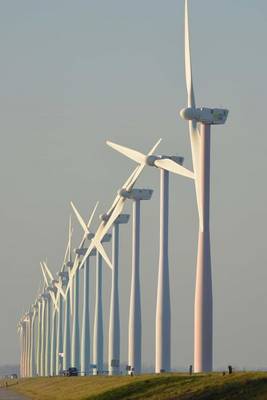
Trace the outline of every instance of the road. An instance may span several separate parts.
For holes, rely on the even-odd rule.
[[[6,389],[0,388],[0,400],[30,400],[29,398],[11,391]]]

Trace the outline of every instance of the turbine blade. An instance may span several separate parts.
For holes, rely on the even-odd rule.
[[[97,208],[99,204],[99,202],[98,200],[94,208],[87,224],[87,227],[89,233],[89,229],[95,214]]]
[[[126,199],[119,195],[118,195],[115,200],[112,207],[108,212],[110,216],[107,222],[102,222],[99,226],[94,238],[91,242],[84,257],[79,265],[80,269],[82,267],[91,251],[100,243],[105,234],[106,234],[122,211],[123,210]],[[135,183],[145,166],[145,164],[142,164],[135,169],[122,188],[126,190],[131,190]],[[158,146],[161,141],[161,138],[152,148],[148,154],[148,155],[152,155]],[[73,266],[73,275],[77,271],[78,265],[75,269]],[[105,259],[109,266],[112,263],[105,258]],[[70,283],[67,288],[69,291]]]
[[[73,278],[69,281],[70,285],[70,293],[69,291],[70,297],[70,312],[72,317],[73,313],[73,283],[74,275]]]
[[[199,178],[200,180],[199,161],[200,141],[200,137],[199,132],[197,126],[194,121],[189,121],[190,138],[193,166],[195,178],[195,189],[196,193],[197,205],[199,217],[200,229],[203,230],[203,206],[201,198],[200,185]]]
[[[101,255],[109,267],[112,269],[112,264],[102,244],[98,242],[96,242],[96,247],[98,251]]]
[[[190,45],[189,23],[188,1],[189,0],[185,0],[185,68],[186,82],[188,98],[188,107],[196,108],[195,102],[195,98],[193,85],[192,68],[191,60]]]
[[[68,242],[65,253],[62,265],[60,271],[61,272],[63,272],[66,262],[69,251],[69,242]]]
[[[40,264],[43,275],[46,286],[49,286],[48,280],[46,274],[44,270],[43,264],[40,262]]]
[[[121,189],[130,190],[133,186],[141,173],[143,170],[145,166],[146,165],[141,165],[137,166],[129,177],[123,185],[122,185]],[[120,195],[117,195],[112,205],[108,211],[107,214],[110,215],[113,211],[121,197]],[[152,155],[153,154],[160,143],[162,139],[159,139],[156,143],[148,153],[148,155]]]
[[[140,168],[140,166],[137,166],[129,177],[123,185],[122,184],[122,189],[128,190],[127,189],[127,188],[130,183],[137,172]],[[112,211],[113,211],[121,197],[118,193],[115,198],[113,203],[109,210],[107,212],[108,215],[110,215]]]
[[[94,243],[96,242],[101,243],[101,241],[104,236],[109,230],[120,214],[122,213],[126,200],[125,198],[121,197],[114,210],[108,220],[100,231],[96,234],[94,239]]]
[[[49,277],[51,281],[54,280],[53,276],[51,272],[48,267],[46,262],[43,262],[43,266],[44,266],[48,276],[49,276]]]
[[[146,155],[145,155],[140,152],[124,146],[108,141],[106,141],[107,145],[134,161],[140,164],[145,164],[146,162]]]
[[[72,218],[70,214],[69,221],[69,242],[68,240],[69,246],[68,244],[69,252],[68,250],[69,261],[71,261],[71,244],[72,228]]]
[[[70,203],[73,210],[81,226],[85,233],[89,233],[87,226],[77,209],[74,205],[72,201],[71,203]]]
[[[159,159],[161,160],[157,160],[153,163],[158,167],[161,168],[170,172],[172,172],[179,175],[193,179],[194,179],[194,175],[191,171],[180,165],[174,161],[170,159]]]
[[[149,152],[148,155],[152,155],[155,151],[161,142],[162,140],[162,138],[160,138],[152,148]]]
[[[58,292],[59,293],[60,293],[65,300],[66,297],[65,292],[63,290],[61,286],[61,284],[57,283],[55,283],[56,288],[57,286]],[[57,299],[58,301],[58,297],[57,295]]]
[[[46,275],[45,270],[47,271],[47,267],[45,261],[42,265],[42,263],[40,263],[42,271],[47,287],[49,286],[49,283]],[[54,304],[56,309],[58,309],[57,301],[56,300],[55,295],[54,293],[49,291],[50,296]],[[49,272],[50,274],[50,271]],[[52,278],[53,280],[53,277]]]
[[[146,165],[147,164],[143,164],[139,166],[135,173],[132,177],[125,189],[129,191],[132,189],[136,182],[138,178],[142,172]],[[153,155],[153,154],[162,140],[163,139],[159,139],[156,143],[151,149],[148,153],[147,156]]]

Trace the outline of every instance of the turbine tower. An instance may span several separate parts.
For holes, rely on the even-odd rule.
[[[150,200],[152,196],[153,191],[148,189],[132,189],[131,191],[125,191],[120,194],[126,199],[131,199],[133,202],[133,211],[132,234],[132,267],[131,288],[130,299],[128,345],[128,369],[129,373],[133,372],[140,375],[141,369],[142,332],[141,319],[141,305],[140,282],[140,204],[142,200]]]
[[[119,300],[119,290],[118,286],[119,268],[119,225],[128,223],[129,219],[129,214],[120,214],[116,219],[113,224],[112,229],[112,267],[110,308],[109,325],[109,334],[108,357],[108,363],[109,375],[118,375],[120,372],[120,323]]]
[[[90,374],[90,344],[91,343],[90,336],[90,320],[89,297],[89,293],[90,271],[90,258],[96,255],[95,248],[87,258],[86,262],[83,266],[84,272],[84,282],[83,305],[82,324],[81,347],[81,375],[85,376]],[[86,253],[87,248],[76,249],[76,254],[82,256]],[[92,236],[93,239],[93,233]]]
[[[46,330],[46,313],[48,294],[45,292],[41,295],[42,299],[42,320],[41,324],[42,328],[41,335],[41,349],[40,368],[40,376],[45,376],[45,363],[46,357],[45,359],[46,353],[46,336],[45,338]]]
[[[43,305],[42,298],[40,295],[37,300],[38,302],[38,314],[37,333],[37,349],[36,356],[37,358],[36,363],[37,369],[36,367],[37,372],[37,376],[41,376],[41,363],[42,343],[42,318],[43,310],[42,312]]]
[[[155,372],[157,373],[170,371],[170,351],[171,329],[171,313],[170,300],[169,277],[168,246],[168,225],[169,203],[169,172],[193,179],[194,177],[193,173],[182,166],[183,162],[183,157],[173,156],[160,156],[151,154],[148,156],[135,150],[107,141],[108,145],[117,151],[143,166],[146,165],[152,167],[160,168],[160,230],[159,253],[158,285],[157,292],[156,319],[156,339],[155,362]]]
[[[30,376],[32,377],[36,375],[36,338],[35,331],[36,333],[35,327],[35,323],[36,317],[38,314],[38,305],[36,301],[35,304],[33,306],[33,313],[31,327],[31,345],[30,364]]]
[[[46,376],[51,376],[55,375],[56,365],[56,318],[58,310],[58,298],[57,294],[58,292],[57,288],[58,282],[54,279],[52,274],[48,267],[46,262],[42,262],[44,264],[40,263],[42,271],[47,288],[47,292],[49,296],[48,306],[47,325],[47,331],[46,338],[47,342],[46,349]],[[50,320],[52,315],[52,321]],[[50,303],[52,299],[52,304]]]
[[[80,369],[80,337],[79,314],[79,269],[78,269],[73,279],[74,280],[73,291],[73,308],[72,329],[71,352],[71,367],[76,367],[79,371]]]
[[[102,269],[103,259],[101,254],[97,250],[96,255],[96,279],[95,286],[96,284],[95,303],[94,317],[93,340],[93,374],[96,375],[103,372],[103,317],[102,294]],[[110,234],[106,234],[102,239],[101,243],[110,242],[112,235]]]
[[[210,155],[211,125],[225,124],[228,114],[228,110],[224,109],[196,108],[193,84],[190,49],[189,32],[188,1],[185,0],[185,62],[186,82],[188,98],[188,107],[182,110],[180,114],[182,118],[189,121],[189,127],[195,182],[196,193],[199,217],[198,254],[197,259],[194,320],[194,372],[207,372],[212,371],[213,365],[213,309],[212,286],[211,256],[210,251],[210,231],[209,227],[210,211]]]
[[[65,288],[66,289],[68,281],[68,272],[64,270],[66,265],[65,262],[67,261],[64,261],[63,265],[59,273],[58,274],[58,278],[59,282],[58,287],[59,292],[58,293],[58,308],[57,329],[56,352],[56,375],[58,375],[62,372],[63,368],[64,353],[63,346],[63,329],[64,313],[63,300],[67,300],[63,294]],[[61,288],[62,292],[60,290]]]
[[[45,313],[46,323],[45,338],[46,342],[45,347],[45,376],[49,376],[50,374],[50,365],[51,345],[51,299],[48,291],[46,299],[46,315]]]

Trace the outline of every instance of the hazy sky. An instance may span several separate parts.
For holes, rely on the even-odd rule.
[[[20,316],[34,300],[41,277],[39,262],[46,257],[54,273],[61,265],[67,239],[67,223],[72,199],[86,218],[96,201],[100,200],[99,214],[109,207],[117,190],[136,165],[105,146],[106,138],[146,152],[162,136],[159,153],[184,155],[186,166],[192,167],[187,123],[180,119],[178,112],[186,103],[183,46],[183,0],[80,0],[72,1],[0,0],[0,127],[1,131],[0,164],[1,197],[0,204],[1,271],[0,288],[1,297],[0,364],[18,362],[19,352],[16,326]],[[202,106],[227,107],[230,111],[227,125],[214,127],[212,133],[212,162],[211,233],[214,299],[214,362],[216,368],[230,364],[241,367],[267,367],[267,272],[266,239],[267,210],[266,167],[267,141],[266,116],[266,72],[267,0],[190,0],[190,10],[194,77],[197,105]],[[187,367],[193,361],[193,310],[198,221],[193,183],[172,175],[170,185],[170,268],[172,311],[172,366]],[[146,169],[138,185],[155,189],[152,201],[142,204],[142,254],[141,259],[143,334],[143,360],[146,365],[154,365],[155,312],[158,248],[159,170]],[[121,229],[122,254],[120,268],[121,320],[121,360],[127,360],[128,321],[131,244],[131,223]],[[110,285],[110,270],[104,268],[104,293],[105,331],[107,334]],[[76,223],[73,246],[77,245],[81,235],[81,228]],[[94,266],[92,262],[92,306],[94,293]]]

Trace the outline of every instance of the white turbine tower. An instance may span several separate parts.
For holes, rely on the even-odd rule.
[[[129,214],[119,214],[113,223],[112,228],[112,269],[110,303],[109,328],[109,334],[108,357],[108,363],[109,375],[118,375],[120,372],[120,319],[119,296],[118,280],[119,276],[119,225],[128,223],[129,218]]]
[[[59,305],[61,302],[61,297],[65,295],[60,282],[54,278],[45,261],[42,268],[45,280],[48,286],[47,289],[53,302],[52,317],[51,335],[50,358],[50,375],[57,375],[57,359],[59,358],[59,354],[57,349],[58,331],[59,326],[58,319],[61,318],[62,310],[62,304],[60,310]],[[60,321],[61,326],[63,321]],[[62,338],[61,341],[62,344]]]
[[[43,305],[42,298],[40,294],[37,300],[38,304],[38,314],[37,333],[37,341],[36,364],[36,368],[37,376],[41,376],[41,364],[42,344],[42,318],[43,310],[42,312]]]
[[[140,276],[140,204],[142,200],[150,200],[152,196],[153,191],[148,189],[133,189],[130,191],[124,191],[120,193],[125,199],[129,199],[133,201],[133,211],[132,234],[132,265],[131,288],[130,298],[129,321],[128,344],[128,368],[129,374],[133,372],[137,374],[141,373],[141,359],[142,335],[141,312]]]
[[[26,376],[26,367],[25,363],[26,361],[26,322],[24,318],[25,317],[23,317],[20,323],[21,330],[20,328],[21,336],[21,355],[22,353],[21,362],[21,376],[24,377]]]
[[[42,262],[44,263],[40,263],[42,271],[46,285],[48,297],[47,299],[46,320],[46,359],[45,374],[46,376],[55,375],[56,359],[55,355],[56,347],[56,316],[58,309],[57,299],[56,297],[57,293],[57,289],[56,287],[57,281],[55,281],[52,274],[47,266],[46,262]]]
[[[36,302],[33,306],[33,313],[31,327],[31,345],[30,364],[30,376],[32,377],[36,375],[36,334],[35,323],[36,317],[38,314],[38,303]]]
[[[71,367],[76,367],[79,371],[80,369],[80,334],[79,311],[79,284],[80,276],[79,270],[78,268],[75,275],[73,278],[74,283],[73,286],[73,304],[72,327],[71,350]]]
[[[148,156],[140,152],[108,141],[107,144],[114,149],[124,155],[141,165],[145,165],[158,168],[160,169],[160,231],[159,254],[158,286],[157,293],[156,320],[156,336],[155,367],[155,372],[158,373],[171,370],[170,368],[171,312],[170,301],[169,278],[168,245],[168,225],[169,203],[169,171],[179,175],[193,179],[193,173],[182,166],[184,158],[175,156],[158,156],[152,154]]]
[[[17,331],[19,335],[20,353],[20,366],[19,364],[20,377],[23,377],[23,344],[23,327],[22,320],[20,320],[17,326]]]
[[[95,285],[96,289],[95,296],[94,324],[93,331],[93,374],[96,375],[103,372],[103,351],[104,353],[103,344],[103,316],[102,293],[102,264],[103,259],[101,254],[97,250],[96,255],[96,278]],[[101,243],[110,242],[112,235],[110,234],[106,234],[102,239]]]
[[[194,349],[194,372],[207,372],[212,371],[213,359],[213,314],[212,281],[210,245],[209,214],[210,206],[210,137],[211,125],[225,124],[228,114],[228,110],[222,109],[196,108],[193,85],[190,50],[189,33],[188,2],[189,1],[185,0],[185,62],[186,82],[188,97],[188,107],[181,111],[182,118],[189,121],[189,126],[191,145],[193,164],[195,176],[195,184],[199,216],[199,226],[198,249],[195,296]]]
[[[32,314],[31,310],[29,310],[26,315],[26,356],[26,376],[29,377],[30,375],[30,363],[31,345],[31,328]]]

